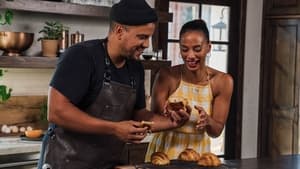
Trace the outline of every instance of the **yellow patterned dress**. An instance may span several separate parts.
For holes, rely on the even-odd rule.
[[[166,153],[170,159],[177,159],[180,152],[187,148],[191,148],[200,153],[210,151],[210,139],[206,132],[202,132],[195,129],[196,123],[199,117],[198,111],[193,107],[196,105],[202,106],[209,115],[211,115],[212,105],[213,96],[209,79],[207,85],[197,85],[190,83],[181,80],[179,86],[176,90],[170,97],[183,97],[187,99],[192,109],[191,115],[189,120],[186,124],[181,127],[174,130],[165,131],[163,132],[155,133],[152,139],[149,144],[145,159],[146,163],[150,161],[151,154],[158,151]]]

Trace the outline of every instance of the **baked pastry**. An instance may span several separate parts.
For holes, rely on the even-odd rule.
[[[155,123],[152,121],[141,121],[141,122],[143,126],[144,127],[148,127],[150,130],[151,126]]]
[[[179,154],[178,158],[179,160],[188,161],[198,161],[200,157],[199,152],[198,154],[195,150],[188,148],[186,149]]]
[[[168,157],[165,153],[161,152],[154,152],[151,156],[151,163],[155,165],[166,165],[170,164],[170,161]]]
[[[197,163],[199,165],[207,167],[216,167],[221,165],[221,162],[219,158],[214,154],[210,152],[207,152],[203,153],[200,157],[200,158]]]
[[[182,109],[186,110],[187,104],[188,106],[188,100],[186,98],[178,97],[170,97],[168,100],[168,108],[173,109],[171,110],[177,111],[181,109]]]
[[[31,130],[25,131],[25,136],[29,138],[38,138],[42,136],[43,132],[41,129],[37,129],[35,130]]]

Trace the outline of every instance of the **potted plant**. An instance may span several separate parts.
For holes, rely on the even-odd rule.
[[[6,85],[0,85],[0,103],[5,101],[9,99],[11,95],[12,90],[10,87],[8,90]],[[4,76],[3,75],[3,71],[4,70],[0,69],[0,77]]]
[[[56,57],[58,52],[60,40],[62,39],[62,33],[64,29],[64,25],[57,21],[49,21],[51,22],[46,21],[45,24],[45,25],[42,30],[38,31],[44,35],[42,37],[38,39],[38,41],[41,40],[42,50],[43,56],[54,57]]]
[[[7,9],[7,11],[6,9],[3,15],[0,14],[0,24],[3,25],[7,25],[5,24],[11,25],[11,24],[13,17],[13,12],[11,10]],[[3,102],[9,99],[11,95],[12,89],[10,88],[8,88],[8,90],[6,85],[1,85],[0,83],[0,102]],[[3,71],[4,70],[0,69],[0,79],[3,75]]]
[[[3,25],[7,25],[5,24],[11,25],[11,24],[13,17],[14,16],[12,11],[8,9],[7,10],[6,9],[2,17],[1,13],[0,15],[0,24]]]

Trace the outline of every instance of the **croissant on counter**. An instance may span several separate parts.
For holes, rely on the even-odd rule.
[[[195,150],[188,148],[186,149],[179,154],[178,158],[179,160],[188,161],[198,161],[200,158],[200,154],[195,151]]]
[[[216,167],[221,165],[221,162],[219,158],[214,154],[210,152],[206,152],[202,154],[201,155],[197,163],[199,165],[207,167],[212,167],[212,166]]]
[[[165,153],[161,152],[154,152],[151,156],[151,163],[155,165],[166,165],[170,164],[170,161],[168,157]]]

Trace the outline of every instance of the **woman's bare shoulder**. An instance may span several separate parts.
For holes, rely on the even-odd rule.
[[[220,71],[210,67],[207,68],[207,70],[211,81],[212,80],[218,80],[216,81],[221,80],[232,80],[232,78],[230,74]]]
[[[208,70],[208,72],[212,86],[213,90],[218,93],[219,91],[226,90],[232,90],[233,86],[233,79],[231,75],[227,73],[217,70],[213,68],[209,67]]]

